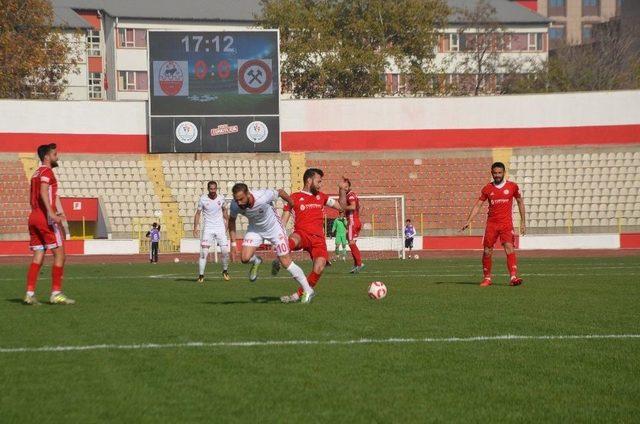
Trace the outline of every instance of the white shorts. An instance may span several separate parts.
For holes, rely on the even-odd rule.
[[[244,237],[243,246],[258,247],[266,240],[272,244],[277,256],[284,256],[290,253],[286,231],[280,226],[276,226],[268,231],[257,230],[254,228],[249,227]]]
[[[215,244],[217,244],[223,252],[229,252],[230,248],[228,238],[225,229],[209,229],[205,228],[202,232],[201,237],[201,247],[205,248],[209,248]]]

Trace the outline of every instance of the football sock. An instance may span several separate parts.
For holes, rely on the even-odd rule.
[[[208,249],[202,248],[201,249],[198,263],[199,267],[199,275],[204,275],[206,266],[208,253]]]
[[[356,244],[351,244],[349,245],[354,261],[354,265],[357,266],[361,266],[362,264],[361,254],[359,249]]]
[[[223,271],[227,271],[228,269],[230,254],[227,250],[227,252],[223,251],[222,254],[222,263]]]
[[[517,276],[517,261],[515,252],[507,255],[507,265],[508,271],[511,277],[513,277]]]
[[[62,289],[63,270],[64,268],[59,266],[53,265],[52,270],[52,293],[60,292]]]
[[[302,289],[306,292],[312,290],[306,277],[303,270],[299,266],[292,261],[290,265],[287,269],[293,277],[298,282]]]
[[[312,271],[307,277],[307,280],[311,288],[315,287],[319,280],[322,274],[318,274]],[[302,288],[300,287],[297,292],[299,296],[302,296],[303,292]]]
[[[32,263],[30,265],[27,276],[27,284],[26,288],[27,294],[32,295],[34,294],[36,288],[37,280],[42,264]]]
[[[491,279],[492,258],[492,256],[483,254],[482,259],[483,270],[483,274],[485,279]]]
[[[258,263],[262,261],[261,260],[258,256],[254,254],[249,260],[248,262],[252,264]]]

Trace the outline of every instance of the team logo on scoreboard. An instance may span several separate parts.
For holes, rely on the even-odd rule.
[[[254,59],[252,60],[238,60],[238,90],[239,94],[273,94],[273,82],[272,63],[271,59]]]
[[[188,82],[188,61],[153,61],[154,77],[154,96],[187,96],[189,91]]]
[[[253,121],[247,126],[246,134],[249,140],[256,144],[261,143],[267,138],[268,134],[268,127],[263,122],[259,121]]]
[[[198,130],[195,124],[189,121],[183,121],[177,125],[175,133],[177,139],[181,142],[185,144],[189,144],[193,142],[197,139],[198,134]]]

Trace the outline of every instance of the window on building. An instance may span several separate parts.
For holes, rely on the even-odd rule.
[[[511,51],[526,51],[528,47],[528,34],[524,33],[515,33],[511,35]]]
[[[118,28],[118,46],[121,48],[147,48],[147,31],[143,29],[123,28]]]
[[[454,34],[449,34],[449,50],[455,52],[459,51],[459,35],[456,33],[452,33]]]
[[[543,50],[543,41],[542,43],[543,34],[541,33],[529,33],[528,36],[528,50],[531,51],[539,51]]]
[[[582,0],[582,16],[599,16],[600,14],[600,1],[598,0]]]
[[[556,48],[566,43],[566,34],[565,25],[559,25],[557,26],[552,26],[549,30],[549,37],[550,47]]]
[[[98,100],[102,99],[102,73],[95,73],[91,72],[93,73],[89,73],[88,85],[89,89],[89,99],[94,100]]]
[[[593,33],[592,35],[593,28],[591,24],[583,24],[582,27],[582,43],[590,43],[593,39]]]
[[[120,91],[147,91],[148,80],[147,71],[118,71],[119,83],[118,87]]]
[[[548,0],[548,16],[566,16],[566,0]]]
[[[87,30],[87,47],[89,56],[101,56],[101,48],[100,35],[100,31],[96,30]]]

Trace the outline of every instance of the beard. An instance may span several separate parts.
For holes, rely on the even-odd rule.
[[[51,161],[51,168],[55,168],[59,166],[58,163],[58,161]]]
[[[313,195],[317,195],[319,191],[319,189],[317,187],[313,186],[310,187],[310,191]]]
[[[496,185],[501,184],[504,179],[504,177],[499,177],[501,178],[494,178],[494,182]]]

